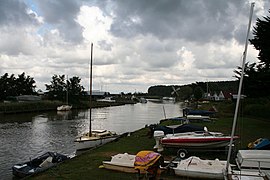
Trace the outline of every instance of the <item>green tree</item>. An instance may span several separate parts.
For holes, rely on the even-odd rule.
[[[64,81],[65,79],[65,75],[61,75],[57,76],[58,75],[53,75],[52,78],[51,84],[45,84],[46,88],[47,91],[48,89],[48,98],[52,100],[54,100],[54,99],[63,101],[65,100],[65,96],[66,84]]]
[[[196,86],[198,87],[195,87],[194,92],[194,97],[197,101],[203,97],[203,93],[204,93],[202,88],[200,86]]]
[[[51,84],[45,84],[46,88],[47,91],[48,89],[48,95],[49,99],[54,100],[54,99],[62,101],[66,101],[66,95],[68,91],[69,100],[72,101],[79,99],[74,97],[78,97],[82,95],[84,90],[84,87],[80,85],[80,83],[81,79],[79,77],[75,76],[67,80],[65,80],[65,75],[53,75],[52,78]]]
[[[189,86],[184,86],[183,88],[182,86],[178,93],[181,100],[189,100],[191,98],[193,91],[191,87]]]
[[[25,76],[25,75],[24,71],[22,74],[18,75],[18,78],[17,78],[15,83],[16,85],[17,94],[20,95],[32,95],[36,93],[35,90],[36,86],[33,84],[35,84],[35,80],[31,77],[29,76]]]
[[[269,42],[270,36],[270,17],[268,16],[267,16],[262,19],[257,18],[256,25],[253,30],[254,38],[252,39],[250,39],[251,44],[255,47],[255,49],[259,51],[258,59],[260,60],[260,65],[262,66],[261,68],[269,69],[270,67],[270,40]],[[269,12],[270,14],[270,9]]]
[[[67,81],[68,85],[68,90],[69,96],[71,100],[77,100],[79,99],[75,97],[81,97],[79,96],[83,95],[84,91],[85,88],[81,85],[80,86],[81,79],[79,77],[75,76],[71,78]]]
[[[258,60],[259,58],[259,63],[246,64],[245,67],[244,71],[245,79],[244,77],[243,93],[247,95],[249,97],[264,97],[269,96],[269,94],[267,90],[270,88],[270,40],[269,42],[270,36],[270,17],[267,16],[262,19],[257,19],[256,25],[253,30],[254,38],[249,40],[251,44],[255,47],[255,49],[259,51]],[[242,70],[239,66],[238,69],[234,71],[235,73],[235,77],[240,78],[240,74]]]
[[[6,73],[2,76],[0,78],[0,100],[3,100],[10,96],[27,95],[31,95],[36,93],[35,90],[35,82],[33,78],[29,76],[25,76],[25,75],[24,71],[22,74],[18,75],[18,78],[15,77],[14,74],[13,74],[9,76],[8,73]]]

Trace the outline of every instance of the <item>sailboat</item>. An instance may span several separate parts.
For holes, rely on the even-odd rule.
[[[57,107],[57,111],[68,111],[72,109],[72,105],[68,105],[68,76],[66,82],[67,83],[66,96],[66,104],[62,105]]]
[[[238,168],[237,170],[232,169],[229,162],[230,162],[232,150],[232,144],[233,138],[235,131],[237,118],[239,107],[241,97],[241,93],[244,75],[244,71],[246,58],[247,54],[248,38],[250,30],[251,23],[254,6],[254,1],[251,5],[250,13],[249,22],[246,40],[245,49],[243,57],[241,76],[239,84],[239,86],[236,105],[234,117],[231,134],[231,138],[229,148],[227,159],[226,168],[224,172],[224,179],[250,179],[255,180],[253,179],[259,180],[270,179],[270,174],[267,174],[270,172],[262,171],[261,168],[265,165],[265,161],[267,165],[267,160],[269,157],[269,152],[265,152],[258,155],[260,152],[256,150],[239,150],[236,161]],[[255,151],[252,154],[251,151]],[[256,168],[253,166],[256,165]],[[256,156],[253,155],[256,154]],[[247,166],[249,167],[244,167]]]
[[[89,120],[90,121],[89,126],[89,132],[84,134],[74,140],[76,148],[77,151],[82,150],[88,149],[103,145],[116,139],[120,137],[120,135],[119,135],[114,132],[106,130],[92,130],[91,118],[92,114],[92,71],[93,47],[93,43],[91,43],[91,52],[90,71],[90,97]]]

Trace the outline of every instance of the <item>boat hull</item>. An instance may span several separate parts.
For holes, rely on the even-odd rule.
[[[166,147],[173,147],[190,148],[206,148],[204,149],[213,148],[220,148],[225,147],[229,145],[229,140],[219,140],[215,139],[217,140],[201,141],[170,141],[162,140],[162,145],[164,145]]]
[[[135,170],[134,166],[130,166],[118,165],[108,162],[103,162],[103,164],[104,168],[117,171],[128,173],[138,173],[138,170]]]
[[[14,176],[21,177],[21,178],[24,177],[42,172],[68,159],[70,159],[69,157],[58,153],[50,152],[48,152],[44,154],[35,158],[30,161],[18,164],[15,164],[12,168],[12,172]]]
[[[176,175],[184,177],[194,178],[201,179],[223,179],[224,177],[224,171],[226,167],[226,161],[219,161],[218,159],[214,160],[201,160],[200,158],[193,156],[189,158],[181,161],[178,164],[176,168],[172,168],[174,169]]]
[[[88,137],[79,138],[75,140],[75,146],[77,151],[82,150],[90,149],[96,147],[103,145],[107,143],[115,140],[121,136],[117,135],[113,135],[115,136],[105,137],[100,138],[98,137],[93,137],[95,138],[91,137],[87,138]]]
[[[183,134],[179,133],[181,134],[170,135],[172,136],[167,136],[162,139],[161,140],[161,144],[166,147],[172,147],[191,148],[198,148],[202,149],[217,148],[222,148],[228,146],[230,142],[231,137],[229,136],[214,135],[202,134],[191,133],[187,134]],[[236,139],[239,137],[235,136],[234,139]]]
[[[57,110],[60,111],[68,111],[72,109],[72,106],[67,105],[64,105],[57,107]]]

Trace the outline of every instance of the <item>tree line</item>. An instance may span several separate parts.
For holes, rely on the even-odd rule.
[[[220,91],[233,93],[237,93],[238,82],[236,81],[215,81],[211,82],[198,82],[186,85],[178,86],[180,85],[167,85],[169,86],[162,85],[152,86],[148,88],[148,95],[156,96],[169,97],[175,97],[179,100],[188,100],[192,98],[197,99],[198,99],[202,98],[204,93],[208,93],[212,94],[215,93],[219,93]]]
[[[16,78],[14,74],[8,75],[10,74],[6,73],[0,77],[0,100],[10,100],[14,99],[14,97],[22,95],[37,95],[37,93],[35,89],[36,87],[34,78],[29,76],[30,75],[25,75],[25,71],[23,73],[18,75]],[[47,98],[51,100],[56,100],[65,101],[67,91],[71,100],[77,100],[79,99],[74,97],[79,97],[84,94],[84,87],[79,83],[81,83],[81,79],[77,76],[68,79],[65,75],[53,75],[50,84],[45,84],[46,88],[48,92],[46,95]]]

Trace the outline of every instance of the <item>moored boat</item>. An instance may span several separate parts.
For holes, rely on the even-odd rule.
[[[21,177],[25,177],[34,174],[38,174],[36,173],[42,172],[68,159],[70,159],[69,157],[62,154],[57,153],[53,152],[46,152],[46,153],[31,160],[27,162],[16,164],[12,167],[12,171],[14,176]]]
[[[74,143],[75,141],[76,150],[80,150],[89,149],[95,147],[100,146],[107,143],[112,141],[121,136],[119,135],[118,135],[114,132],[106,130],[92,130],[92,122],[91,118],[92,114],[92,64],[93,46],[93,42],[91,45],[91,51],[90,70],[90,97],[89,101],[90,105],[89,112],[89,132],[86,133],[75,139]]]
[[[70,105],[62,105],[58,107],[57,106],[57,111],[68,111],[72,109],[72,106]]]
[[[75,142],[76,149],[77,151],[82,150],[84,150],[100,146],[107,143],[115,140],[121,136],[115,133],[115,132],[104,130],[93,130],[92,129],[91,134],[90,136],[89,133],[84,134],[76,139],[75,139],[74,143]]]

